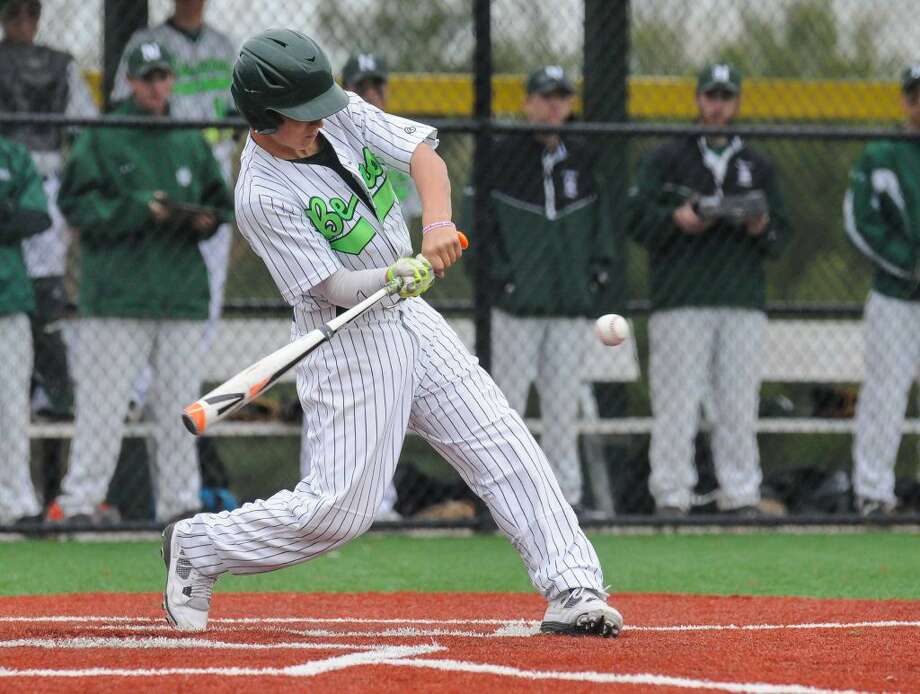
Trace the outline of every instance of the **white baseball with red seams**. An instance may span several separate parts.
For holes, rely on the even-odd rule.
[[[598,336],[602,343],[609,346],[616,346],[629,339],[631,332],[629,324],[623,316],[616,314],[606,314],[597,319],[595,325],[595,329]]]

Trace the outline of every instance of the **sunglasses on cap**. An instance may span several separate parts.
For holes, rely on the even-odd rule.
[[[715,88],[717,89],[706,90],[703,93],[706,97],[710,99],[725,101],[730,101],[737,97],[737,93],[726,89]]]

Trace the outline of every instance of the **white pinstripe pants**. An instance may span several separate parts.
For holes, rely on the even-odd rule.
[[[29,387],[33,360],[32,337],[29,319],[25,313],[0,315],[0,356],[3,360],[3,374],[0,380],[0,523],[11,522],[23,516],[37,515],[41,510],[31,478],[29,463]]]
[[[283,491],[230,512],[195,515],[189,531],[180,535],[182,546],[198,570],[207,575],[259,573],[306,561],[357,537],[369,528],[386,487],[392,478],[407,428],[421,435],[450,462],[469,486],[487,503],[496,522],[521,555],[535,587],[548,598],[578,585],[603,591],[603,579],[597,556],[563,497],[545,457],[524,424],[441,316],[421,300],[409,300],[359,319],[306,359],[298,372],[298,387],[308,433],[303,442],[311,459],[310,474],[291,491]]]
[[[715,471],[720,487],[719,508],[729,509],[756,504],[760,499],[761,474],[756,433],[760,378],[760,351],[767,320],[762,311],[733,308],[694,308],[654,311],[649,321],[650,361],[650,388],[654,418],[650,447],[650,490],[658,506],[689,508],[697,476],[694,460],[694,440],[698,429],[701,405],[708,394],[712,395],[712,448]]]
[[[895,466],[911,386],[920,372],[920,303],[892,298],[872,291],[866,302],[863,319],[865,335],[865,374],[856,409],[856,428],[853,446],[854,469],[853,484],[855,495],[889,504],[895,504]]]

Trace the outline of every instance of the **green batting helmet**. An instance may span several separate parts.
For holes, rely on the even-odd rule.
[[[233,68],[231,92],[239,111],[256,132],[267,134],[275,131],[281,122],[280,115],[298,121],[313,121],[327,117],[346,107],[348,98],[344,91],[336,84],[328,58],[315,41],[300,32],[286,29],[270,29],[247,40],[243,45]]]

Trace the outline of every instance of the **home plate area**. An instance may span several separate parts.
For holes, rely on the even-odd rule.
[[[538,630],[544,604],[538,596],[515,594],[245,594],[217,593],[208,631],[194,634],[174,632],[159,611],[160,596],[151,594],[89,594],[0,598],[0,691],[196,691],[250,691],[333,690],[339,693],[375,691],[551,691],[669,691],[688,690],[740,692],[920,691],[920,602],[631,594],[616,595],[613,602],[625,615],[627,626],[618,639],[540,635]]]

